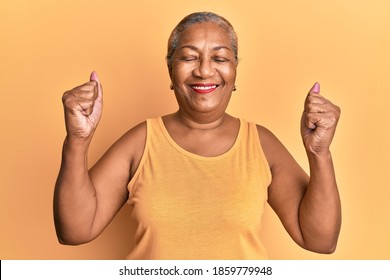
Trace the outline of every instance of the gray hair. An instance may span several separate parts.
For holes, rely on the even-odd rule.
[[[199,23],[212,22],[223,28],[228,34],[231,42],[231,45],[236,61],[238,61],[238,42],[236,33],[233,27],[229,21],[223,17],[211,12],[197,12],[189,15],[183,18],[173,30],[169,38],[168,43],[168,50],[166,58],[167,63],[169,71],[171,74],[172,66],[172,57],[178,45],[181,34],[187,29],[194,24]]]

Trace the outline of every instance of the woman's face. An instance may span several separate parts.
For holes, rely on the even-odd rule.
[[[177,100],[181,111],[192,116],[193,114],[206,113],[219,114],[224,113],[229,102],[233,88],[235,83],[237,63],[231,46],[231,42],[227,32],[215,23],[208,22],[194,24],[182,33],[176,50],[173,55],[171,78]]]

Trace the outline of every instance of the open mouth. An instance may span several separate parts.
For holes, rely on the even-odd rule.
[[[196,92],[197,93],[201,94],[205,94],[213,92],[219,85],[215,84],[194,84],[190,86],[192,90]]]

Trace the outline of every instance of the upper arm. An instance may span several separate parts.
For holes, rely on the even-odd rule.
[[[299,245],[303,246],[303,239],[299,223],[299,207],[309,182],[309,177],[299,165],[285,147],[270,131],[263,127],[258,126],[258,130],[261,143],[272,173],[272,181],[268,189],[268,202],[280,219],[285,228],[290,235]]]
[[[89,171],[90,177],[96,193],[96,209],[95,218],[93,224],[93,230],[97,235],[105,228],[124,204],[128,197],[127,185],[138,166],[140,160],[145,146],[146,138],[146,121],[131,129],[112,145],[96,164]]]

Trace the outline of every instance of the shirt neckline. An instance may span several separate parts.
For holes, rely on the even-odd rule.
[[[165,138],[173,148],[174,148],[181,153],[192,158],[194,158],[200,160],[209,161],[218,160],[224,158],[228,156],[236,150],[241,140],[243,131],[244,129],[244,122],[240,117],[239,120],[240,124],[239,125],[239,129],[234,142],[232,146],[230,149],[223,153],[219,155],[215,156],[202,156],[188,151],[177,144],[168,131],[163,121],[161,116],[157,118],[158,123],[162,131]]]

